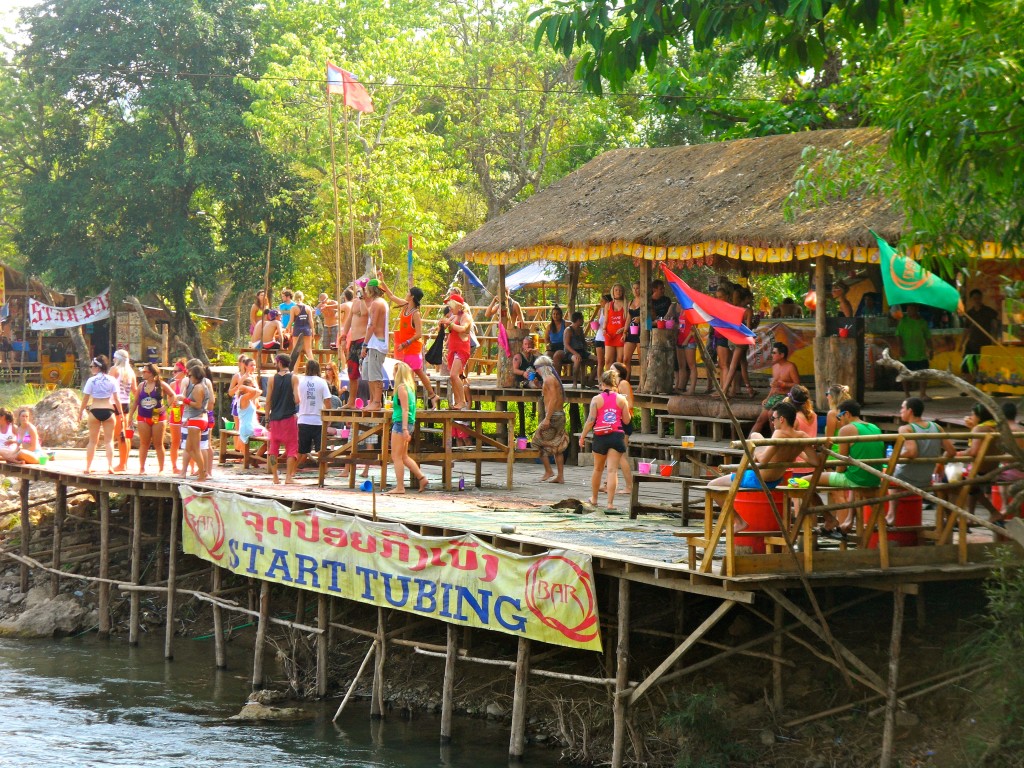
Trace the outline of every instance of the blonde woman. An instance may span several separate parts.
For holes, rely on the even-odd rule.
[[[140,474],[145,474],[145,466],[150,446],[154,447],[156,452],[159,472],[163,473],[165,460],[164,435],[167,417],[167,405],[173,402],[176,396],[174,390],[163,381],[155,364],[149,362],[142,370],[143,383],[139,386],[129,414],[128,423],[134,423],[137,413],[138,430],[140,442],[139,456]]]
[[[838,404],[852,398],[849,386],[833,384],[829,387],[826,394],[828,410],[826,416],[825,437],[834,437],[839,428]]]
[[[118,390],[117,394],[120,407],[116,415],[114,430],[116,436],[119,458],[119,462],[114,471],[123,472],[127,470],[128,457],[130,450],[130,440],[126,438],[125,430],[127,426],[126,419],[131,403],[137,392],[137,379],[135,371],[131,366],[128,351],[119,348],[114,354],[114,361],[109,373],[118,383]]]
[[[118,390],[118,380],[109,375],[107,358],[100,354],[90,362],[92,374],[84,386],[79,418],[88,410],[89,439],[86,451],[86,459],[85,474],[90,474],[91,466],[101,434],[106,454],[109,474],[114,474],[112,441],[115,423],[115,415],[119,409]]]
[[[416,407],[416,387],[411,368],[405,362],[396,362],[394,369],[394,392],[392,406],[391,456],[396,475],[396,487],[386,493],[393,495],[405,495],[404,472],[407,466],[412,476],[418,483],[418,491],[423,492],[428,484],[428,479],[415,461],[408,453],[408,449],[415,423]]]

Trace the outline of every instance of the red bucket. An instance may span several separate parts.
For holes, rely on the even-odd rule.
[[[918,496],[907,496],[897,500],[894,518],[893,527],[921,526],[922,522],[922,498]],[[918,545],[918,531],[888,531],[887,536],[889,542],[905,547]],[[868,547],[874,549],[878,548],[878,533],[873,533],[869,540]]]
[[[753,531],[776,531],[780,530],[767,495],[761,491],[741,491],[736,494],[733,503],[734,512],[747,523],[747,528]],[[735,546],[746,546],[751,547],[753,554],[765,554],[765,548],[764,537],[746,537],[738,534],[734,539]],[[780,514],[784,514],[784,496],[782,492],[775,491],[770,494]]]

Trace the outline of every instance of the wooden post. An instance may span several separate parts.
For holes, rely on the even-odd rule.
[[[67,486],[62,482],[58,481],[56,485],[56,503],[53,524],[53,542],[51,564],[54,571],[51,576],[51,595],[56,598],[60,591],[60,577],[58,573],[61,567],[62,538],[67,509]]]
[[[652,332],[648,332],[648,343],[643,358],[646,365],[644,377],[645,384],[643,391],[648,393],[671,394],[674,376],[676,331],[672,329],[656,329]]]
[[[133,499],[132,535],[131,546],[131,581],[133,585],[139,586],[141,582],[142,536],[142,500],[140,495],[136,494]],[[139,632],[141,592],[133,591],[129,595],[130,606],[129,645],[137,647],[139,640]]]
[[[827,409],[826,395],[829,384],[827,380],[827,356],[829,348],[826,333],[826,302],[827,298],[826,287],[827,272],[826,257],[822,254],[817,257],[815,264],[814,285],[817,300],[815,312],[815,335],[813,344],[814,362],[815,398],[816,409],[819,413]]]
[[[892,764],[892,757],[895,735],[895,721],[898,698],[898,678],[905,596],[901,586],[897,585],[893,593],[893,615],[889,659],[889,674],[886,691],[886,697],[885,718],[881,754],[879,768],[889,768]]]
[[[496,372],[496,379],[498,387],[509,387],[513,386],[514,377],[511,371],[511,357],[505,353],[499,344]],[[498,284],[497,289],[498,293],[499,309],[493,323],[494,333],[497,334],[498,323],[504,323],[504,319],[509,308],[506,302],[505,289],[506,266],[498,265]],[[506,332],[509,337],[509,345],[512,355],[519,352],[522,337],[517,334],[518,329],[506,326]]]
[[[164,580],[165,558],[163,543],[165,510],[165,506],[160,499],[157,499],[155,504],[156,522],[156,555],[154,567],[154,581],[159,583]]]
[[[269,623],[270,593],[270,581],[261,581],[259,604],[259,614],[254,649],[254,655],[252,681],[252,690],[259,690],[263,688],[263,664],[265,651],[267,627]]]
[[[176,555],[180,507],[180,496],[175,494],[172,499],[170,514],[167,583],[165,638],[165,659],[173,660],[173,640],[175,632],[175,600],[177,559]]]
[[[626,734],[626,721],[628,713],[628,701],[623,692],[629,687],[630,619],[630,582],[624,578],[619,578],[618,593],[618,630],[616,650],[616,672],[615,695],[613,707],[613,738],[611,768],[622,768],[624,761]]]
[[[774,639],[772,652],[774,659],[772,663],[773,703],[775,713],[780,713],[784,705],[783,672],[783,664],[777,660],[782,658],[784,636],[781,631],[784,620],[784,608],[779,604],[774,602],[773,629],[778,633]]]
[[[530,639],[520,636],[518,643],[513,699],[513,703],[509,757],[513,761],[521,761],[525,751],[526,728],[527,691],[530,663]]]
[[[386,616],[384,608],[377,608],[378,619],[377,636],[376,640],[377,646],[371,697],[371,719],[383,719],[383,708],[384,666],[386,658]]]
[[[566,318],[569,319],[576,308],[579,280],[580,266],[579,262],[574,262],[569,264],[569,282],[568,289]]]
[[[223,627],[223,611],[219,604],[215,602],[212,605],[212,612],[215,654],[215,664],[217,669],[222,670],[227,669],[226,658],[226,645]],[[214,564],[211,568],[211,589],[214,595],[218,595],[222,587],[222,570]]]
[[[108,492],[104,491],[99,494],[100,518],[100,541],[99,570],[98,575],[100,579],[109,579],[110,527],[110,500]],[[110,606],[110,583],[106,581],[101,581],[98,590],[98,610],[99,614],[98,627],[98,635],[102,638],[109,637],[111,625]]]
[[[317,626],[322,632],[316,637],[317,649],[317,666],[316,670],[317,694],[319,698],[325,697],[327,692],[328,662],[328,646],[329,636],[328,632],[329,620],[329,597],[324,594],[319,594],[317,605]]]
[[[651,310],[649,305],[650,295],[651,269],[651,262],[646,259],[642,259],[639,266],[640,273],[639,277],[640,289],[640,341],[639,346],[640,366],[639,387],[641,392],[647,392],[647,373],[650,361],[649,355],[651,339],[651,333],[649,329],[651,320]]]
[[[30,555],[31,525],[29,510],[29,499],[30,481],[26,478],[21,480],[19,487],[20,504],[21,550],[22,557],[27,559]],[[27,562],[22,562],[20,568],[20,590],[23,594],[28,592],[29,586],[29,567]]]
[[[452,737],[452,726],[454,707],[454,696],[457,653],[457,628],[449,623],[446,628],[447,638],[444,675],[442,689],[441,740],[442,745],[451,743]]]

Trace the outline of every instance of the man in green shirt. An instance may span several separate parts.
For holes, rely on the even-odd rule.
[[[911,371],[923,370],[930,367],[929,358],[933,355],[932,340],[928,324],[926,320],[920,316],[918,304],[910,304],[905,306],[905,313],[898,323],[896,330],[896,335],[900,340],[902,349],[901,361]],[[919,397],[923,400],[929,399],[926,394],[927,380],[921,379]],[[905,396],[910,396],[910,381],[903,381]]]

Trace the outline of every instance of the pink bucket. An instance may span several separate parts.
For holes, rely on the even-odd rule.
[[[528,442],[526,438],[518,438],[516,441],[516,446],[518,450],[524,450],[528,447]]]

